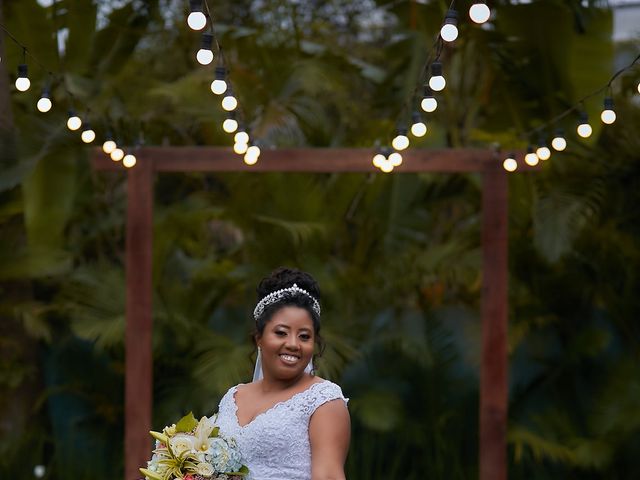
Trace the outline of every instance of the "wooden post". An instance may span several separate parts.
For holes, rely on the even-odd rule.
[[[482,228],[483,262],[482,317],[482,350],[480,384],[480,443],[479,447],[480,463],[480,480],[507,480],[506,438],[508,398],[507,353],[508,299],[508,184],[507,173],[496,163],[486,165],[483,173]]]
[[[128,171],[127,231],[126,236],[126,273],[127,291],[126,300],[125,407],[125,480],[131,480],[141,477],[138,467],[146,467],[146,461],[150,458],[152,441],[148,433],[151,429],[152,407],[152,251],[153,225],[153,160],[149,157],[141,157],[136,166]]]

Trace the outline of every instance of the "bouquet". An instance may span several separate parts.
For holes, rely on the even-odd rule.
[[[210,418],[202,417],[198,422],[191,412],[176,423],[163,429],[162,433],[151,431],[151,435],[156,441],[151,460],[147,462],[147,468],[140,468],[140,472],[144,475],[145,480],[240,480],[248,474],[249,470],[242,462],[242,458],[235,439],[225,437],[219,434],[219,428],[215,426],[215,415]]]

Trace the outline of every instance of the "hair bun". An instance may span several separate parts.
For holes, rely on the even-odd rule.
[[[319,301],[320,299],[320,291],[319,286],[315,279],[308,273],[300,270],[284,267],[279,267],[268,276],[262,279],[257,288],[258,301],[267,295],[275,291],[293,286],[294,283],[299,287],[307,291]]]

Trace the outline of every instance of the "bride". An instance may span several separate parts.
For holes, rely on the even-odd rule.
[[[314,346],[323,347],[320,335],[320,292],[316,281],[307,273],[293,269],[279,268],[261,282],[257,289],[259,300],[254,310],[255,328],[254,336],[258,350],[253,382],[231,387],[220,401],[216,424],[226,436],[235,438],[249,468],[249,480],[345,480],[344,465],[350,441],[350,421],[346,399],[338,385],[314,375],[313,366]]]

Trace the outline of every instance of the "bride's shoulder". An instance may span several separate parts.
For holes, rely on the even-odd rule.
[[[313,391],[312,397],[315,398],[316,408],[325,403],[332,400],[342,399],[346,405],[349,399],[344,396],[342,389],[339,385],[329,380],[317,377],[312,385]]]

